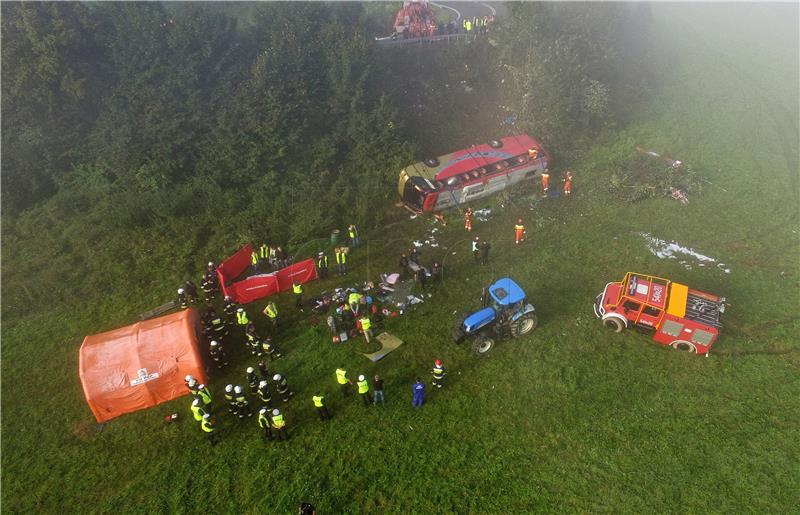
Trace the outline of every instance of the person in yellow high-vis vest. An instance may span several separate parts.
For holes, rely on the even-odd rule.
[[[302,285],[298,282],[294,282],[292,287],[293,293],[295,296],[295,306],[302,312],[304,311],[302,297],[303,293],[303,289]]]
[[[242,327],[247,327],[249,320],[245,311],[244,308],[240,307],[241,308],[237,308],[236,314],[237,324]]]
[[[372,403],[372,399],[371,395],[369,391],[369,384],[364,375],[360,375],[357,382],[358,394],[363,399],[364,407],[369,407]]]
[[[318,391],[312,398],[313,403],[320,417],[320,420],[323,421],[327,420],[331,418],[330,414],[325,403],[324,395]]]
[[[370,317],[366,315],[360,319],[361,327],[366,340],[366,343],[370,344],[370,339],[373,334],[371,327],[371,322]]]
[[[198,423],[202,421],[203,417],[206,413],[206,412],[201,405],[201,401],[199,398],[195,398],[190,406],[190,409],[192,413],[194,418]]]
[[[207,413],[203,415],[201,422],[201,427],[202,431],[206,433],[212,446],[216,445],[217,442],[216,427],[211,419],[211,414]]]
[[[347,254],[345,248],[341,247],[335,247],[335,255],[336,261],[338,268],[339,275],[346,275],[347,271],[347,265],[346,267],[347,258]]]
[[[262,434],[262,436],[265,442],[273,440],[273,437],[271,427],[271,423],[268,414],[268,408],[263,408],[259,410],[258,421],[259,428]]]
[[[279,440],[288,440],[289,436],[286,427],[286,423],[282,413],[277,408],[273,410],[271,419],[272,423],[272,427],[277,430],[277,436]]]
[[[343,396],[344,397],[348,396],[350,392],[350,386],[352,385],[352,381],[347,377],[347,370],[342,366],[336,369],[336,378]]]
[[[263,312],[268,318],[272,324],[273,328],[276,328],[278,324],[278,311],[276,305],[273,301],[267,302],[267,304]]]
[[[251,253],[251,261],[252,271],[257,272],[259,268],[260,261],[260,257],[258,252],[255,248]]]
[[[316,264],[319,277],[323,279],[327,278],[328,272],[328,259],[327,255],[323,252],[319,252],[317,257]]]

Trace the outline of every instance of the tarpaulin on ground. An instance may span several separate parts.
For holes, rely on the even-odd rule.
[[[277,293],[291,289],[293,282],[305,283],[317,279],[317,274],[313,258],[296,263],[272,273],[253,275],[235,283],[232,281],[250,266],[251,260],[252,246],[248,244],[218,266],[217,271],[224,295],[230,296],[234,302],[245,304]]]
[[[85,337],[79,351],[79,373],[86,399],[97,421],[104,422],[124,414],[157,405],[188,393],[184,381],[186,375],[191,374],[201,383],[206,381],[202,356],[198,343],[199,317],[193,309],[187,309],[166,316],[144,321],[107,332]]]

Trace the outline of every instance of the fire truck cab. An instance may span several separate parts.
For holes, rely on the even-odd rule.
[[[608,283],[601,294],[597,296],[594,306],[594,314],[603,321],[603,325],[619,333],[630,325],[654,330],[653,340],[660,344],[669,346],[676,350],[707,355],[720,330],[720,316],[724,311],[725,298],[691,289],[684,285],[662,278],[629,272],[622,281]]]

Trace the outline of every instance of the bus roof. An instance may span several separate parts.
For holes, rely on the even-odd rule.
[[[419,162],[406,167],[405,170],[410,177],[417,176],[430,180],[444,181],[449,178],[466,172],[520,155],[526,154],[529,148],[536,148],[540,153],[542,151],[540,143],[526,134],[514,135],[498,140],[503,144],[498,148],[494,148],[488,144],[484,144],[460,150],[438,157],[439,165],[435,167],[429,167],[423,162]]]

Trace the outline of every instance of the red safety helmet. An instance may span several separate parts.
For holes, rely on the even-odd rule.
[[[435,366],[440,367],[442,365],[442,361],[440,359],[436,359],[435,362]]]

